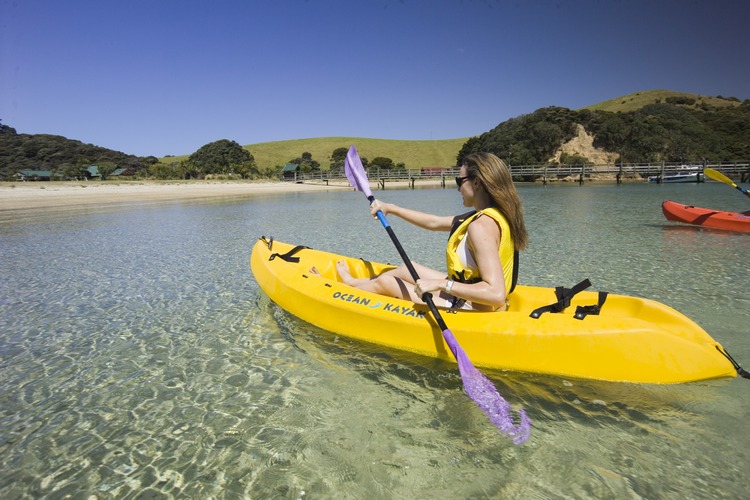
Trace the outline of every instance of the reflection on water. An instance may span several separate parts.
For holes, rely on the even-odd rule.
[[[0,301],[0,494],[3,498],[62,497],[371,498],[718,498],[742,498],[746,489],[748,437],[742,424],[748,413],[747,381],[732,379],[673,386],[617,384],[499,371],[486,372],[514,408],[524,407],[534,422],[530,441],[518,448],[502,437],[465,394],[455,365],[356,342],[312,327],[276,307],[258,289],[249,270],[249,249],[259,235],[375,260],[398,262],[398,255],[378,222],[371,219],[360,192],[273,195],[241,200],[121,206],[116,210],[88,210],[62,217],[52,214],[0,215],[0,255],[4,268]],[[546,286],[571,285],[588,276],[596,289],[653,298],[673,306],[701,324],[747,368],[750,363],[750,271],[745,263],[750,235],[687,228],[664,220],[659,207],[664,199],[737,211],[746,209],[747,200],[720,184],[699,185],[521,186],[532,245],[522,256],[521,282]],[[445,234],[426,233],[393,219],[393,227],[412,260],[440,267]],[[384,200],[447,214],[461,211],[455,190],[377,191]]]

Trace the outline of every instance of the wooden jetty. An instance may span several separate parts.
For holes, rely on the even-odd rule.
[[[570,165],[512,165],[510,169],[515,182],[539,182],[545,184],[549,182],[575,182],[582,185],[586,182],[648,182],[648,177],[667,174],[686,167],[682,164],[655,163],[650,164]],[[459,175],[458,167],[445,168],[413,169],[390,169],[372,168],[368,169],[368,178],[382,190],[386,189],[387,183],[407,183],[410,189],[414,189],[419,181],[439,181],[442,188],[455,187],[454,178]],[[705,163],[701,168],[712,168],[739,182],[750,182],[750,161],[736,163]],[[284,180],[296,182],[313,182],[329,184],[330,181],[347,182],[343,171],[322,171],[315,172],[297,172],[294,177]]]

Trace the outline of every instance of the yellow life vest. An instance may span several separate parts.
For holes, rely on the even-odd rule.
[[[493,218],[497,223],[501,231],[501,238],[499,250],[499,256],[504,275],[506,293],[510,294],[515,286],[514,272],[517,259],[510,227],[505,217],[495,208],[488,208],[483,210],[458,216],[454,222],[454,226],[451,231],[446,249],[446,259],[449,278],[459,282],[470,283],[481,281],[478,269],[465,268],[461,261],[457,250],[460,242],[465,238],[468,233],[469,224],[478,217],[483,214]]]

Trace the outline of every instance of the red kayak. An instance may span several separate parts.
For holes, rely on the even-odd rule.
[[[705,227],[742,232],[750,232],[750,211],[739,213],[722,211],[681,204],[670,201],[665,201],[662,205],[662,210],[665,216],[668,220]]]

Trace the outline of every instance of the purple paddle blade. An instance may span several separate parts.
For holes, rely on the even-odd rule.
[[[447,329],[442,332],[445,339],[458,362],[459,370],[465,390],[470,397],[489,418],[492,423],[504,434],[511,438],[515,444],[522,444],[529,438],[531,429],[531,421],[523,409],[519,410],[520,423],[516,426],[513,422],[509,403],[502,397],[491,382],[472,363],[455,338],[452,332]]]
[[[366,173],[359,156],[354,145],[352,145],[347,154],[345,161],[345,174],[350,184],[358,190],[364,193],[369,198],[372,194]]]

